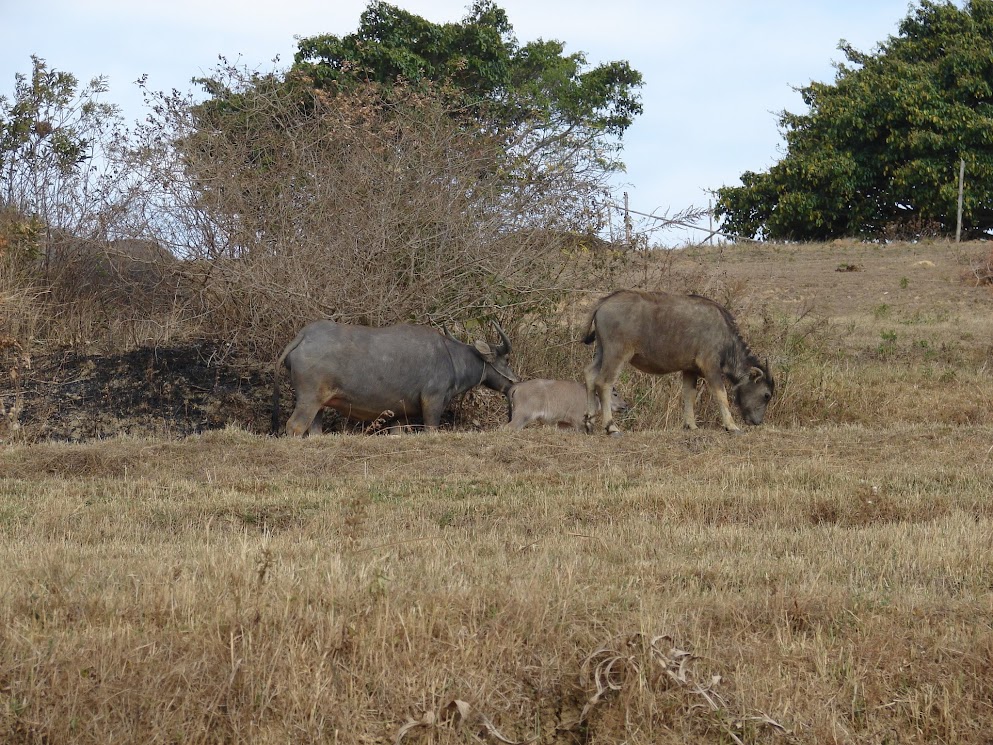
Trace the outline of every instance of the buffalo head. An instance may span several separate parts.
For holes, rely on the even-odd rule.
[[[502,341],[497,345],[492,345],[485,341],[478,340],[473,343],[473,348],[486,364],[483,373],[482,383],[489,387],[502,393],[506,393],[509,387],[520,380],[509,365],[509,357],[511,350],[511,342],[501,327],[494,322],[494,325]]]
[[[775,384],[767,361],[751,367],[747,376],[734,386],[734,400],[742,415],[745,422],[751,425],[758,425],[762,423],[767,406],[774,392]]]

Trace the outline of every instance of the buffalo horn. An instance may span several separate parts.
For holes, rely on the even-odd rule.
[[[499,352],[500,355],[507,355],[511,350],[511,344],[509,338],[497,322],[494,321],[493,324],[501,338],[502,342]]]

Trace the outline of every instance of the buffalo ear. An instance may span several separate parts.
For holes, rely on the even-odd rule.
[[[491,347],[486,341],[477,340],[473,342],[474,348],[484,360],[491,361],[496,357]]]

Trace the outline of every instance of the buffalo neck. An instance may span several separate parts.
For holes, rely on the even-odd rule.
[[[742,338],[735,327],[731,327],[732,341],[722,361],[722,371],[732,382],[736,387],[747,379],[752,367],[761,367],[761,362],[752,352],[747,344]]]

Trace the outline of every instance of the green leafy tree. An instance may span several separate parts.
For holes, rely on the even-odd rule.
[[[971,0],[960,8],[951,2],[922,1],[900,24],[898,34],[879,45],[876,54],[861,53],[842,40],[839,47],[847,61],[838,65],[834,84],[814,82],[798,90],[809,110],[806,114],[781,113],[779,121],[786,143],[786,156],[765,173],[745,172],[739,185],[717,189],[716,213],[724,219],[724,230],[735,235],[774,239],[819,240],[841,236],[883,237],[888,235],[909,236],[935,232],[947,234],[955,230],[960,158],[966,161],[967,183],[964,204],[964,231],[973,238],[993,231],[993,0]]]
[[[58,235],[93,236],[105,234],[109,228],[108,214],[118,210],[126,174],[110,155],[126,137],[118,108],[99,99],[108,90],[104,78],[96,78],[83,87],[72,73],[51,69],[43,59],[33,56],[31,75],[16,73],[13,97],[0,96],[0,205],[7,214],[18,214],[33,226],[32,235],[39,236],[38,225],[43,225],[46,236],[40,248],[47,258]]]
[[[399,80],[441,88],[465,107],[465,112],[501,129],[509,148],[528,159],[543,154],[552,160],[566,152],[582,152],[581,163],[609,171],[622,167],[611,155],[618,151],[620,138],[642,109],[638,92],[643,76],[623,60],[589,67],[584,53],[565,54],[563,42],[539,40],[519,46],[505,12],[490,0],[476,0],[461,23],[436,24],[394,6],[377,0],[362,14],[357,32],[344,36],[325,35],[301,39],[294,68],[309,75],[319,88],[335,90],[368,80],[388,86]]]

